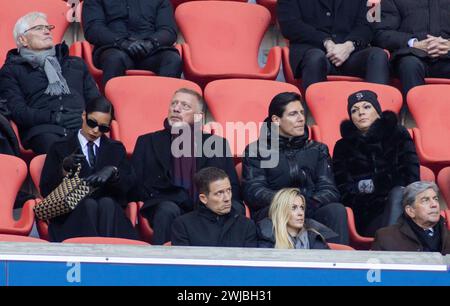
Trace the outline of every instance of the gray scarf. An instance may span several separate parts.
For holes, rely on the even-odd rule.
[[[19,54],[28,62],[35,68],[39,67],[43,67],[44,70],[49,83],[45,92],[45,94],[48,94],[52,96],[66,94],[71,94],[67,83],[61,72],[61,67],[55,55],[56,55],[55,47],[52,47],[51,49],[39,51],[35,51],[25,48],[19,48]]]

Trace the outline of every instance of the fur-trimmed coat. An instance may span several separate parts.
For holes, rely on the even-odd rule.
[[[366,135],[363,136],[350,119],[341,123],[341,138],[335,145],[333,157],[333,165],[335,176],[335,180],[342,197],[343,204],[352,207],[356,216],[363,214],[369,219],[381,213],[384,209],[386,197],[394,186],[405,186],[420,179],[419,172],[419,162],[413,141],[409,133],[404,127],[399,125],[396,114],[390,111],[385,111],[372,125]],[[373,179],[375,190],[373,194],[361,194],[358,189],[358,182],[365,179]]]

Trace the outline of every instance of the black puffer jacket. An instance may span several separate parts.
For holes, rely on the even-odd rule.
[[[173,9],[169,0],[85,0],[83,6],[82,19],[85,36],[88,41],[95,46],[94,55],[94,63],[98,65],[98,58],[100,54],[104,49],[117,46],[119,41],[125,38],[143,39],[156,41],[161,48],[167,48],[172,46],[176,42],[177,36],[177,29],[173,13]]]
[[[252,215],[257,221],[267,217],[266,213],[276,192],[283,188],[295,187],[299,188],[306,199],[306,215],[310,214],[317,208],[330,203],[339,201],[340,196],[334,181],[328,149],[326,145],[308,139],[308,129],[305,129],[305,135],[290,139],[280,136],[279,141],[279,161],[275,167],[269,168],[262,168],[262,163],[270,159],[269,152],[270,148],[254,148],[261,143],[261,139],[246,148],[243,163],[243,195],[246,202],[252,210]],[[261,133],[267,135],[270,140],[270,133]]]
[[[34,136],[43,133],[53,133],[63,135],[67,134],[66,129],[52,122],[52,113],[66,108],[81,113],[85,108],[85,103],[100,95],[95,83],[84,62],[81,58],[69,56],[68,51],[68,47],[64,43],[56,46],[56,55],[60,63],[63,75],[66,80],[71,92],[69,95],[53,96],[44,93],[48,85],[48,81],[44,70],[40,68],[34,68],[22,57],[17,52],[17,48],[9,51],[5,64],[0,72],[0,95],[2,99],[6,99],[7,106],[11,112],[11,118],[18,126],[23,145],[27,148],[27,141]]]
[[[405,186],[420,179],[419,172],[419,162],[411,136],[405,128],[399,125],[395,113],[386,110],[378,120],[374,122],[365,136],[361,134],[354,124],[349,120],[342,122],[341,127],[342,138],[336,143],[333,156],[333,166],[336,182],[342,196],[343,204],[352,207],[356,214],[364,212],[373,215],[380,213],[384,208],[385,198],[394,186]],[[373,179],[375,191],[372,195],[359,193],[358,182],[364,179]]]
[[[310,246],[310,249],[329,249],[327,242],[327,240],[338,237],[336,233],[324,225],[312,219],[306,218],[304,226],[308,233],[308,238]],[[258,248],[274,248],[276,242],[274,233],[272,219],[266,218],[257,223],[258,237]]]

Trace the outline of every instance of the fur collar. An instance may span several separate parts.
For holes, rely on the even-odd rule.
[[[397,115],[391,111],[384,111],[381,115],[379,119],[374,122],[365,136],[363,136],[351,120],[346,120],[341,123],[340,130],[342,138],[350,140],[358,138],[358,139],[365,138],[368,142],[381,140],[393,135],[397,127],[398,123]]]

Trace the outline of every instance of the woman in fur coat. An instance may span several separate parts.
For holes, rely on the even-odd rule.
[[[374,92],[366,90],[349,95],[347,108],[350,120],[343,121],[340,128],[342,137],[335,145],[333,157],[333,164],[336,183],[341,193],[343,204],[352,208],[354,212],[356,225],[358,232],[366,236],[373,236],[377,229],[396,223],[397,219],[402,213],[402,207],[401,203],[404,186],[419,180],[419,162],[413,141],[407,130],[399,124],[395,113],[388,111],[382,112],[377,96]]]

